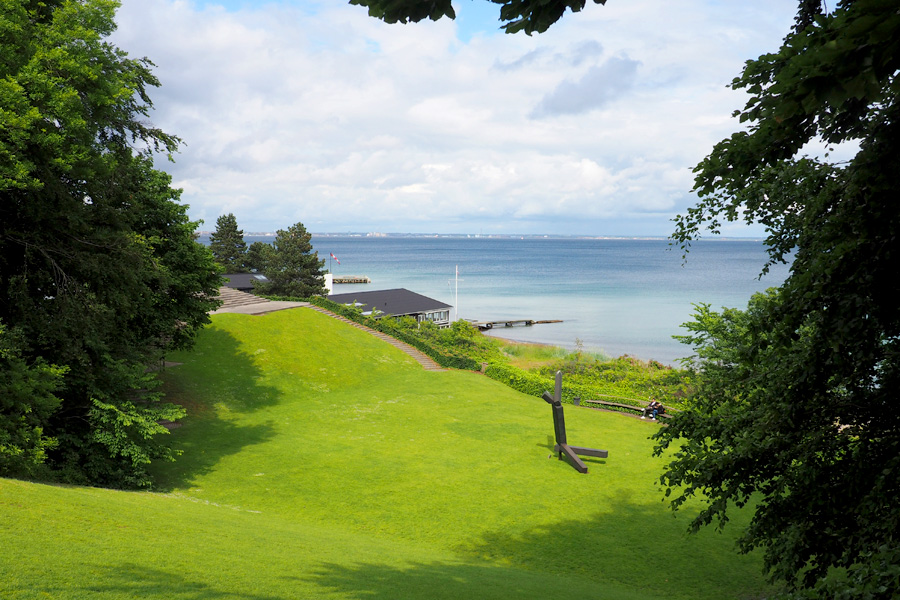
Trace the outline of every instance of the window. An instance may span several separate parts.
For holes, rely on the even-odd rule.
[[[433,312],[427,313],[419,318],[421,319],[419,320],[435,322],[449,321],[449,311],[440,311],[438,312]]]

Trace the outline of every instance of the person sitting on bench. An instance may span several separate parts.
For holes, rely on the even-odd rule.
[[[644,419],[650,414],[652,420],[655,420],[658,414],[663,414],[665,410],[663,405],[659,402],[651,399],[650,403],[643,409],[641,418]]]

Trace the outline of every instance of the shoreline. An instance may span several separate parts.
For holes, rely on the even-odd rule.
[[[682,366],[673,362],[664,361],[651,358],[646,358],[630,353],[625,353],[614,356],[605,350],[589,347],[585,347],[580,350],[585,354],[592,356],[602,361],[610,361],[625,357],[631,358],[645,363],[655,362],[670,368],[679,369],[683,369]],[[527,347],[539,349],[557,349],[568,355],[577,351],[554,343],[515,339],[502,336],[498,336],[488,335],[483,332],[478,332],[486,337],[497,340],[510,345]]]
[[[619,352],[611,352],[600,346],[585,343],[581,350],[587,354],[606,356],[607,360],[611,360],[625,356],[646,362],[657,362],[668,367],[681,369],[680,358],[668,359],[655,358],[650,354],[627,351]],[[506,342],[524,345],[531,345],[538,347],[558,348],[567,353],[575,352],[576,348],[572,345],[567,345],[544,341],[520,339],[492,334],[496,330],[491,330],[491,334],[484,332],[479,332],[489,338],[502,340]],[[689,356],[693,352],[689,352],[684,356]]]
[[[614,357],[627,355],[672,366],[682,366],[680,359],[693,355],[693,349],[671,338],[684,332],[681,325],[692,320],[698,300],[713,307],[745,307],[752,294],[779,283],[789,267],[774,269],[760,282],[758,267],[767,260],[764,245],[745,241],[699,243],[691,249],[691,259],[684,265],[679,252],[671,252],[667,242],[626,239],[609,240],[561,239],[508,240],[480,238],[371,238],[338,236],[314,238],[313,247],[323,258],[335,253],[343,266],[334,265],[337,274],[350,273],[368,276],[373,283],[337,285],[334,293],[355,293],[403,288],[450,305],[459,318],[496,321],[513,319],[560,320],[564,322],[506,329],[498,325],[487,335],[517,342],[530,342],[574,351],[580,338],[584,350]]]

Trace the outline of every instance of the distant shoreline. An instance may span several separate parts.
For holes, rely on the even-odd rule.
[[[468,234],[408,233],[354,232],[334,233],[323,232],[310,234],[315,238],[382,238],[431,239],[435,238],[448,239],[560,239],[602,240],[647,241],[670,241],[669,236],[650,236],[644,235],[622,236],[593,235],[539,234]],[[766,238],[756,237],[710,236],[697,241],[746,242],[750,241],[761,242]],[[277,234],[273,232],[244,232],[244,237],[270,237],[274,238]],[[201,236],[210,236],[214,230],[201,230],[194,233]]]

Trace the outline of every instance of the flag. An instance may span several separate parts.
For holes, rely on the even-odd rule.
[[[337,258],[333,253],[330,253],[330,257],[336,261],[339,265],[341,264],[339,260]]]

